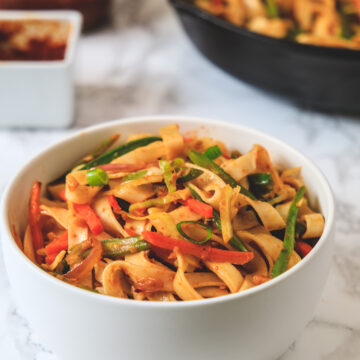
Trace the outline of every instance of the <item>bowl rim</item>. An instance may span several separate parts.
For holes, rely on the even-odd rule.
[[[76,48],[78,43],[82,26],[83,18],[82,14],[78,11],[74,10],[2,10],[0,13],[0,21],[5,20],[52,20],[67,21],[70,25],[70,31],[67,39],[64,59],[51,61],[47,60],[27,61],[19,60],[21,61],[0,60],[0,69],[30,69],[32,70],[46,68],[62,68],[68,66],[74,62]]]
[[[341,58],[344,60],[354,60],[358,61],[360,58],[360,50],[323,46],[319,46],[308,44],[304,44],[284,39],[280,39],[253,32],[243,27],[235,25],[221,18],[211,14],[185,0],[168,0],[176,10],[181,10],[186,12],[189,14],[228,31],[255,40],[269,44],[267,45],[286,48],[286,47],[304,54],[314,55],[335,58]]]
[[[0,206],[0,222],[2,226],[3,244],[7,242],[18,258],[25,263],[29,271],[58,287],[73,294],[96,301],[119,305],[137,306],[149,308],[177,308],[212,305],[236,300],[255,295],[278,285],[299,271],[308,263],[315,260],[316,256],[324,245],[331,237],[335,223],[335,203],[333,193],[329,184],[325,177],[316,165],[302,153],[286,143],[272,136],[242,125],[203,117],[174,115],[151,115],[147,116],[131,117],[110,121],[88,127],[75,132],[41,151],[20,167],[4,190]],[[216,126],[234,129],[265,139],[286,150],[292,152],[302,160],[317,179],[322,184],[321,188],[324,193],[328,207],[328,212],[323,233],[311,253],[290,269],[272,280],[245,291],[209,299],[172,302],[143,301],[131,299],[124,299],[91,292],[69,284],[52,276],[32,262],[17,245],[12,235],[7,212],[10,202],[10,195],[13,191],[13,184],[20,178],[26,175],[34,163],[46,153],[62,147],[68,142],[85,135],[97,132],[104,129],[118,126],[123,127],[130,124],[143,123],[150,123],[155,121],[167,123],[189,123],[197,127],[202,126],[207,127]]]

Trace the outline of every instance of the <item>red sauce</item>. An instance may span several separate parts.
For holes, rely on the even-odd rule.
[[[0,20],[0,60],[13,61],[55,61],[64,59],[70,27],[69,23],[65,21],[45,20]]]

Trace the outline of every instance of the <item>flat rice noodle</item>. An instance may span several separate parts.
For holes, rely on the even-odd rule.
[[[257,172],[257,152],[254,148],[246,154],[241,156],[236,159],[232,159],[228,160],[222,164],[222,168],[234,178],[238,182],[242,180],[248,176],[248,175],[253,174]]]
[[[224,283],[218,276],[213,273],[205,272],[193,272],[191,273],[186,273],[185,276],[187,280],[191,285],[193,288],[212,287],[220,287],[225,285]]]
[[[283,203],[276,206],[275,208],[286,223],[289,211],[292,201],[288,201],[288,202]]]
[[[306,225],[306,231],[302,236],[303,239],[313,238],[317,238],[321,236],[323,232],[325,224],[322,214],[318,213],[311,213],[313,214],[308,214],[304,215],[301,219]]]
[[[280,203],[294,198],[296,194],[296,190],[292,187],[288,185],[284,184],[283,188],[278,192],[276,193],[274,198],[268,201],[271,205],[279,204]]]
[[[102,188],[101,186],[90,186],[78,184],[74,190],[73,187],[69,185],[69,182],[76,181],[73,177],[72,174],[68,174],[66,178],[66,185],[65,196],[67,200],[73,203],[80,204],[87,204],[91,202],[92,200]],[[75,180],[70,180],[71,178]]]
[[[104,227],[105,231],[114,236],[121,237],[128,237],[127,233],[122,226],[117,220],[114,214],[110,204],[108,200],[107,196],[100,196],[95,198],[92,204],[93,209],[100,219]]]
[[[113,195],[126,201],[132,204],[138,202],[142,202],[154,196],[155,194],[151,183],[144,184],[138,185],[132,181],[126,182],[122,182],[122,180],[112,180],[109,182],[110,190],[106,193]]]
[[[246,271],[248,273],[253,275],[257,275],[268,276],[269,273],[267,263],[264,258],[262,254],[254,247],[249,244],[251,243],[247,243],[247,248],[254,253],[254,257],[251,261],[246,264],[242,266]]]
[[[269,272],[271,272],[272,268],[280,253],[283,247],[283,242],[277,238],[266,232],[263,228],[259,226],[259,227],[252,229],[248,231],[237,231],[237,234],[241,240],[251,244],[254,243],[257,248],[261,251],[263,255],[266,259],[269,267]],[[287,269],[289,269],[301,260],[298,254],[294,250],[290,257]]]
[[[197,221],[203,218],[203,216],[198,214],[194,212],[187,206],[181,206],[170,212],[169,213],[169,214],[174,222],[176,224],[183,221]]]
[[[86,223],[75,211],[72,206],[71,206],[68,212],[68,248],[70,249],[75,245],[87,240],[88,240],[89,236],[89,231],[88,227]]]
[[[285,228],[285,222],[277,211],[273,206],[266,202],[261,201],[253,200],[248,197],[244,195],[239,193],[236,200],[238,208],[247,205],[251,205],[260,218],[265,228],[269,231],[275,230],[279,230]]]
[[[240,288],[243,281],[243,277],[240,272],[235,266],[228,262],[220,263],[208,261],[204,261],[206,267],[218,276],[227,286],[231,293],[235,293],[239,291]]]
[[[200,197],[204,202],[210,205],[217,210],[219,210],[219,204],[221,200],[222,192],[223,187],[224,189],[225,184],[224,184],[220,186],[217,184],[211,184],[207,185],[202,189],[201,189],[192,183],[191,187]]]
[[[221,222],[222,234],[223,239],[225,243],[228,243],[229,241],[233,236],[232,222],[231,215],[231,202],[233,195],[233,189],[229,186],[231,185],[226,185],[222,190],[222,196],[219,205],[219,209]]]
[[[150,301],[171,302],[173,302],[177,301],[174,296],[171,292],[162,292],[162,291],[160,292],[150,293],[146,294],[147,299]]]
[[[128,228],[129,229],[133,231],[137,234],[142,234],[145,230],[147,222],[146,220],[137,220],[129,218],[127,218],[124,228],[124,229],[126,232]]]
[[[217,175],[213,172],[205,168],[196,165],[191,163],[185,163],[186,168],[195,169],[202,171],[203,173],[191,182],[192,183],[196,185],[197,187],[204,188],[209,185],[216,185],[220,187],[221,188],[225,186],[225,182]]]
[[[225,289],[220,288],[216,287],[205,287],[197,290],[200,295],[205,298],[210,298],[222,296],[227,295],[230,293]]]
[[[145,265],[138,265],[127,261],[119,260],[113,262],[106,267],[103,274],[104,282],[104,289],[106,293],[115,296],[114,293],[121,294],[120,286],[123,291],[123,286],[119,283],[119,279],[114,279],[122,276],[124,272],[130,279],[131,284],[138,290],[145,292],[172,291],[173,287],[172,283],[175,275],[175,273],[169,269],[167,269],[163,266],[149,262]]]
[[[252,275],[246,275],[242,284],[240,288],[239,292],[250,289],[254,287],[255,287],[255,285],[252,281]]]
[[[94,267],[94,274],[96,281],[97,281],[102,284],[103,282],[103,275],[105,268],[109,264],[102,260],[95,264]]]
[[[37,261],[36,261],[34,248],[32,238],[30,227],[31,226],[27,225],[24,237],[23,245],[23,249],[24,253],[33,263],[37,264]]]
[[[182,254],[178,253],[177,256],[178,268],[175,277],[173,281],[173,287],[176,293],[181,299],[185,301],[190,300],[200,300],[204,298],[194,289],[186,278],[185,273],[187,265]]]
[[[67,207],[67,203],[62,200],[61,201],[53,200],[49,200],[48,198],[42,197],[41,197],[39,201],[40,205],[44,205],[49,207],[64,208],[66,209]]]
[[[124,262],[122,261],[114,261],[106,266],[103,272],[103,286],[104,294],[107,295],[122,298],[128,298],[123,288],[124,272],[123,274]]]
[[[45,215],[50,217],[54,219],[57,223],[58,224],[65,229],[67,229],[69,225],[69,210],[64,208],[54,207],[50,207],[43,204],[41,205],[40,206],[40,211],[42,215]]]
[[[134,164],[141,162],[149,163],[154,162],[161,158],[165,157],[166,151],[163,141],[156,141],[146,146],[138,148],[132,151],[113,160],[111,163],[115,163]]]
[[[166,157],[169,160],[171,160],[182,154],[184,150],[184,142],[182,134],[179,131],[179,126],[176,124],[171,124],[160,129],[159,132],[163,140],[163,143],[165,147]]]
[[[259,225],[259,223],[254,211],[250,210],[248,210],[244,207],[242,208],[241,208],[233,219],[232,222],[233,229],[234,231],[251,229],[252,228]]]

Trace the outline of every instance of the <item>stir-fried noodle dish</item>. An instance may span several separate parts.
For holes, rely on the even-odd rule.
[[[284,38],[305,44],[353,49],[360,49],[360,0],[191,0],[197,6],[236,25],[244,27],[251,31],[276,38]]]
[[[226,139],[219,140],[208,137],[185,136],[180,133],[178,125],[174,124],[159,129],[159,134],[134,134],[117,146],[120,135],[116,134],[104,140],[89,154],[76,162],[68,172],[47,185],[43,197],[38,180],[32,186],[29,203],[28,224],[22,241],[13,227],[14,238],[29,259],[53,276],[75,286],[98,293],[121,298],[150,301],[174,301],[203,299],[241,292],[271,280],[296,264],[312,250],[324,229],[324,217],[310,207],[299,167],[280,170],[274,166],[266,149],[256,143],[247,154],[226,147]]]

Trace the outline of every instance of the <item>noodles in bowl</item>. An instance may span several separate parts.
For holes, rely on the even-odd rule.
[[[47,185],[47,194],[40,197],[40,183],[35,181],[30,194],[29,219],[23,241],[16,236],[17,242],[29,259],[57,278],[79,287],[106,295],[137,300],[164,301],[195,300],[220,296],[247,290],[272,279],[298,263],[313,247],[324,230],[324,217],[311,208],[306,196],[300,168],[278,169],[272,163],[268,151],[256,143],[248,153],[242,155],[235,149],[229,150],[222,141],[208,137],[184,136],[180,133],[178,125],[174,124],[160,128],[159,134],[132,134],[122,145],[114,146],[120,136],[115,134],[102,142],[92,153],[77,162],[71,170],[55,181]]]

